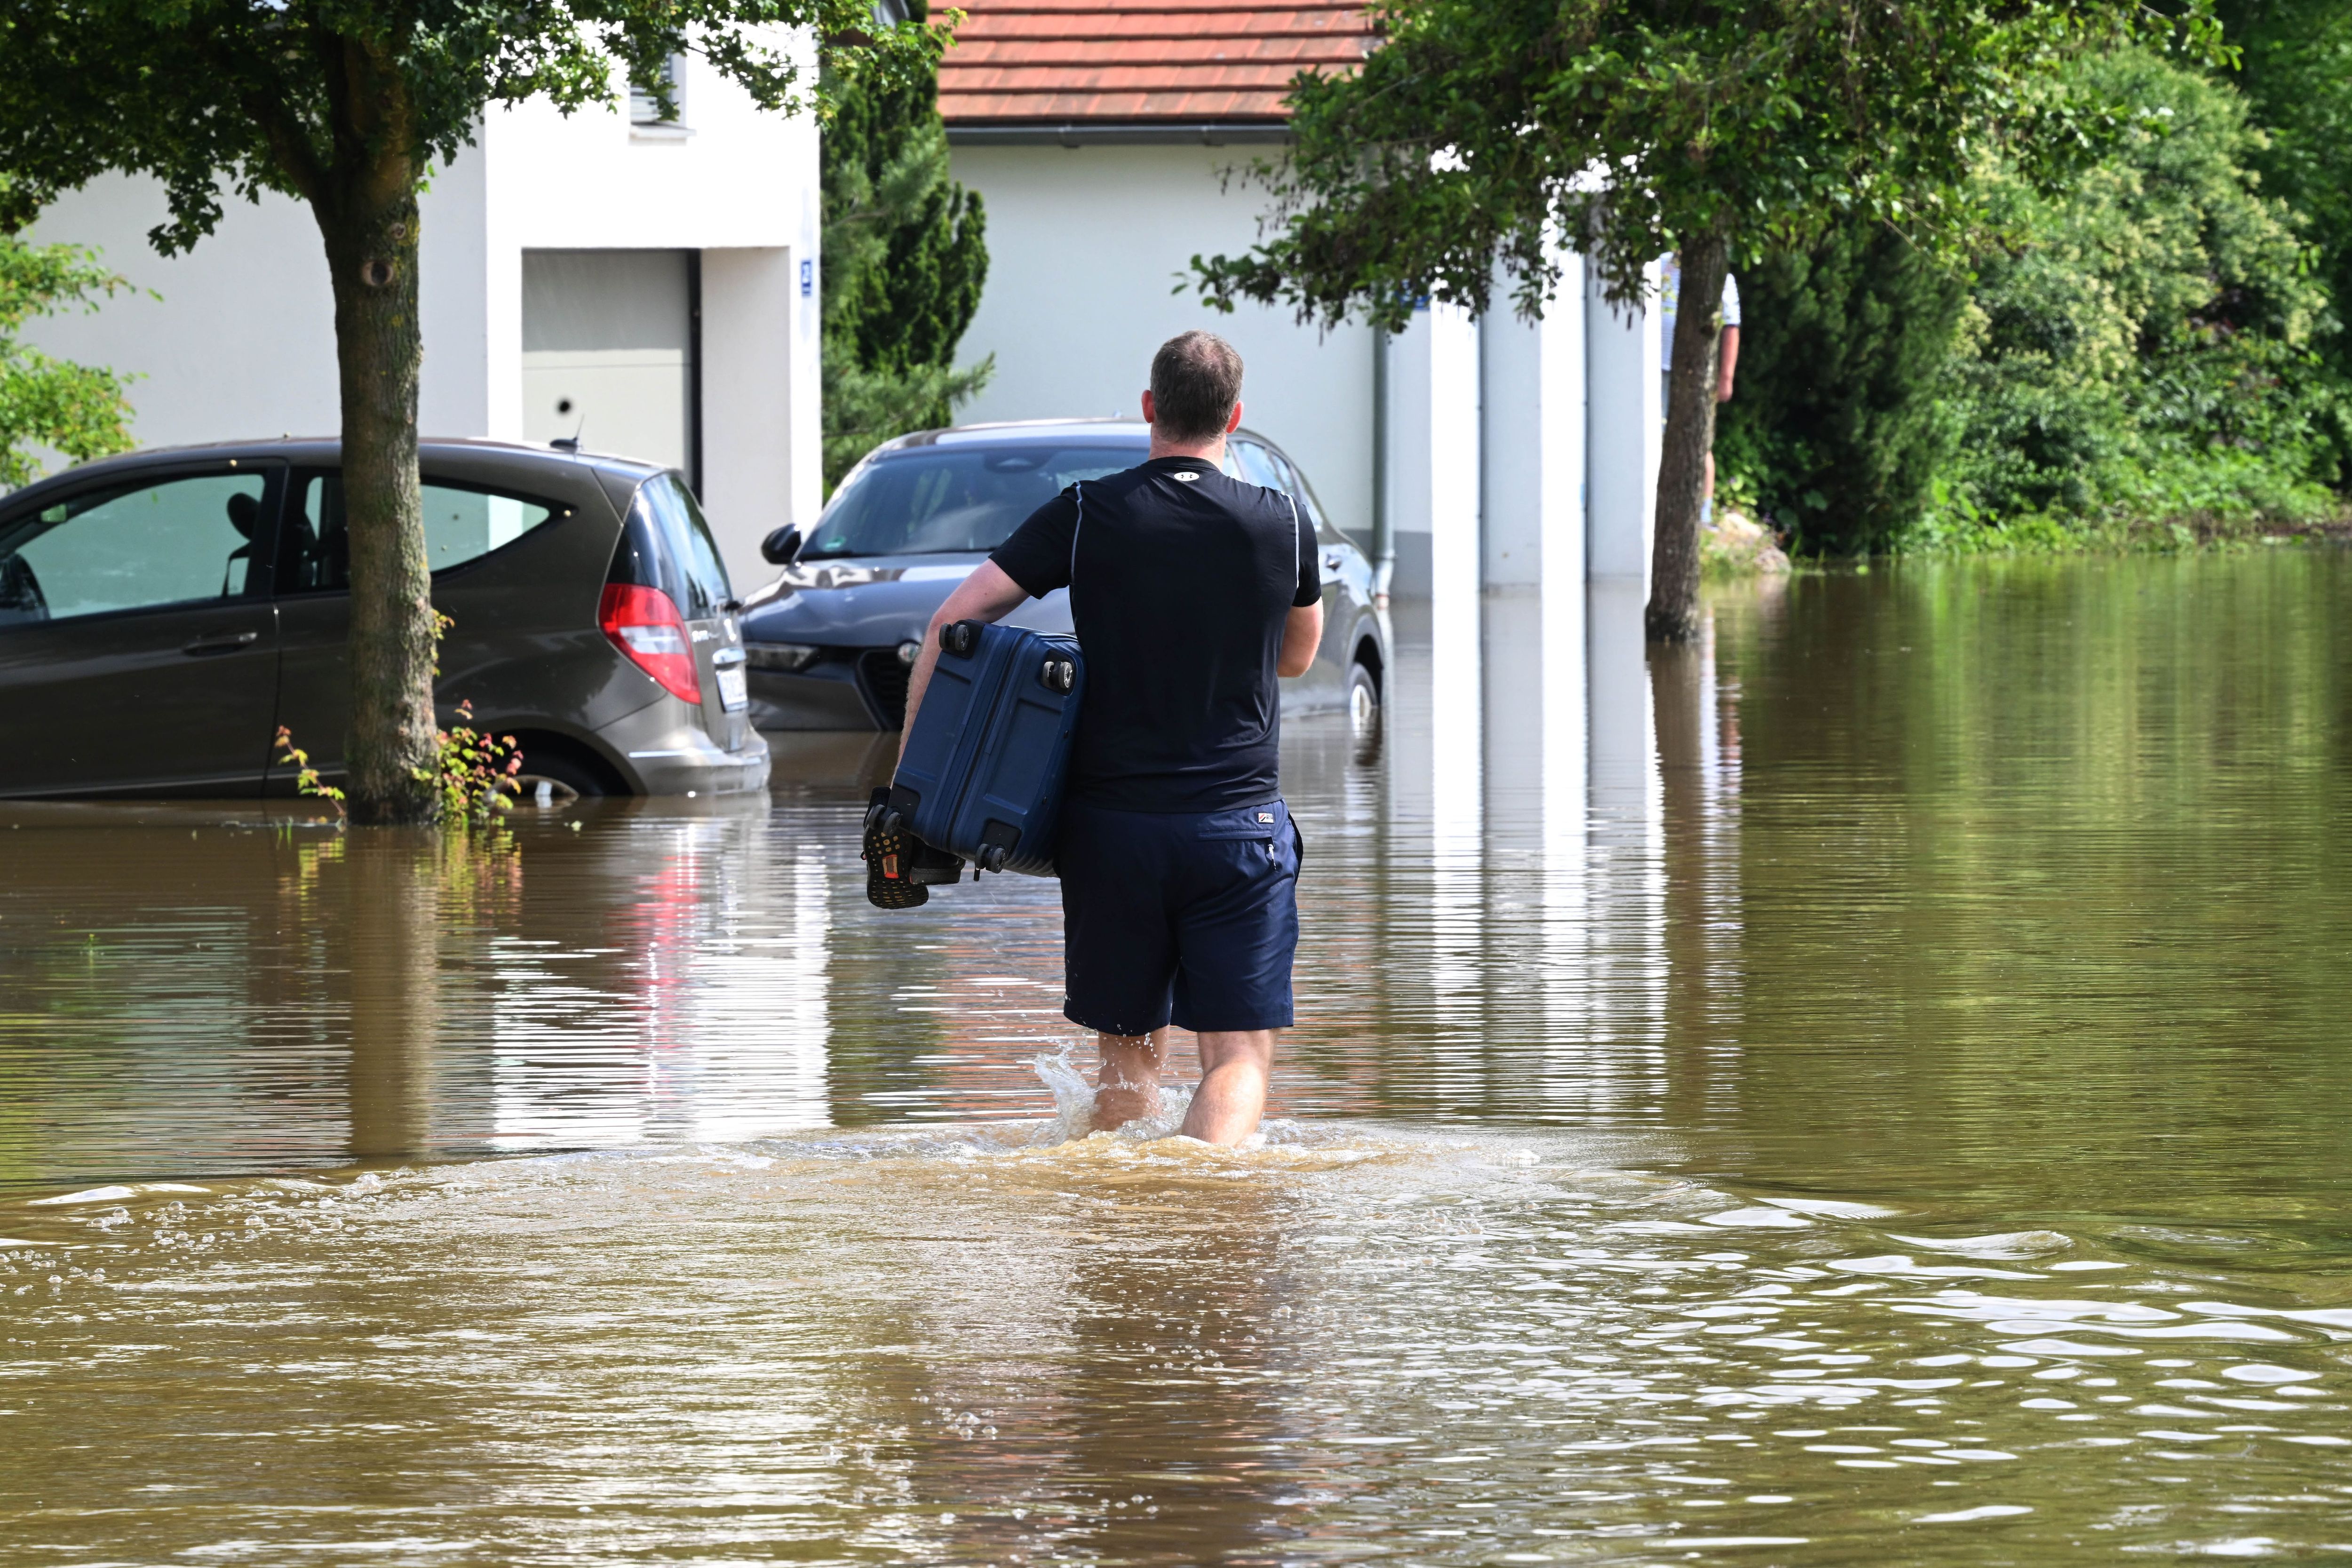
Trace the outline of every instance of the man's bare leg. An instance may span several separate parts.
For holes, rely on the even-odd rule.
[[[1243,1142],[1257,1130],[1264,1110],[1276,1030],[1203,1032],[1197,1037],[1202,1074],[1181,1131],[1184,1134],[1213,1144],[1230,1146]]]
[[[1165,1060],[1166,1027],[1145,1036],[1119,1036],[1099,1033],[1097,1037],[1102,1059],[1091,1125],[1096,1131],[1112,1131],[1132,1120],[1155,1113],[1160,1107],[1159,1080]]]

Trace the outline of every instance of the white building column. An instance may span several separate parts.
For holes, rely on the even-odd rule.
[[[1389,495],[1401,554],[1397,597],[1427,600],[1427,657],[1398,670],[1397,681],[1418,683],[1425,689],[1398,693],[1405,709],[1427,714],[1427,723],[1394,759],[1405,795],[1427,800],[1432,820],[1476,833],[1481,756],[1480,331],[1476,320],[1456,306],[1423,308],[1392,342],[1390,374]],[[1415,554],[1427,563],[1418,592],[1404,570]]]
[[[1586,586],[1587,352],[1582,257],[1559,255],[1562,281],[1544,317],[1531,323],[1499,307],[1483,321],[1484,563],[1486,624],[1486,753],[1488,809],[1521,815],[1550,852],[1553,839],[1580,842],[1586,801]]]
[[[758,544],[770,531],[793,521],[794,444],[778,426],[780,411],[791,410],[796,344],[793,329],[797,302],[793,250],[781,247],[708,249],[701,253],[700,395],[704,508],[732,581],[740,594],[769,579],[776,570],[761,560]]]
[[[1645,272],[1646,300],[1636,306],[1615,305],[1603,298],[1597,275],[1588,275],[1584,294],[1587,328],[1589,574],[1595,580],[1636,580],[1646,598],[1659,463],[1663,452],[1661,312],[1654,307],[1660,270],[1654,262]]]

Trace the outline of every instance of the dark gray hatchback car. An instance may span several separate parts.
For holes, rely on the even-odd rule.
[[[292,773],[271,757],[280,724],[330,778],[339,774],[350,706],[348,552],[336,442],[284,440],[150,451],[79,467],[0,500],[0,796],[136,795],[230,796],[290,793]],[[421,447],[425,521],[435,605],[453,622],[441,647],[436,701],[444,725],[468,701],[478,727],[520,741],[524,778],[583,794],[715,794],[764,787],[768,749],[749,721],[737,609],[726,572],[689,489],[677,473],[636,461],[487,442],[431,440]]]
[[[754,721],[768,730],[895,729],[902,723],[909,668],[929,618],[954,588],[1035,509],[1071,483],[1121,471],[1146,459],[1150,427],[1129,419],[982,424],[916,433],[882,444],[845,477],[811,537],[801,543],[778,581],[747,596],[744,626]],[[1281,682],[1284,711],[1346,710],[1360,754],[1377,748],[1390,645],[1386,622],[1372,602],[1370,563],[1327,514],[1295,464],[1266,438],[1244,428],[1229,439],[1227,467],[1236,477],[1290,494],[1318,541],[1325,584],[1325,639],[1307,675]],[[1066,589],[1013,610],[1006,622],[1049,632],[1071,630]]]

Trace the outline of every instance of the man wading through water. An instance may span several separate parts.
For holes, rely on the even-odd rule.
[[[1022,603],[1066,585],[1087,668],[1055,851],[1066,919],[1066,1017],[1097,1034],[1102,1058],[1093,1124],[1105,1131],[1156,1110],[1169,1025],[1197,1032],[1202,1076],[1181,1131],[1213,1144],[1237,1144],[1259,1126],[1276,1033],[1293,1023],[1291,969],[1299,930],[1295,896],[1302,845],[1278,789],[1278,677],[1309,669],[1323,634],[1319,572],[1313,529],[1285,493],[1229,479],[1222,470],[1226,437],[1241,422],[1242,359],[1224,340],[1198,330],[1172,338],[1155,353],[1141,411],[1153,434],[1149,459],[1124,473],[1075,484],[1034,513],[938,610],[910,677],[906,725],[909,733],[938,657],[940,628],[964,619],[995,622]]]

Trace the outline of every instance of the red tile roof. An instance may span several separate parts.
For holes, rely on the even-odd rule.
[[[941,65],[940,110],[951,127],[1087,121],[1101,123],[1281,121],[1290,79],[1302,70],[1343,71],[1357,66],[1373,40],[1370,22],[1358,5],[1276,4],[1267,0],[959,0],[968,16]]]

